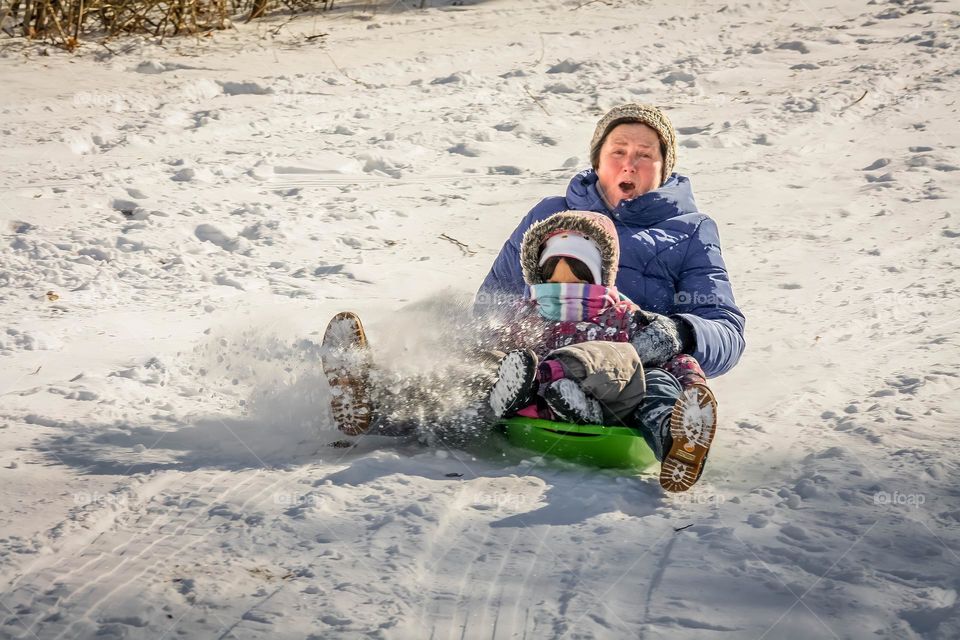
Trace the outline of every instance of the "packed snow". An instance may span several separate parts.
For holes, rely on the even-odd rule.
[[[960,637],[960,377],[958,269],[960,10],[954,0],[781,1],[488,0],[410,9],[410,3],[342,3],[325,15],[280,16],[196,38],[87,42],[77,54],[10,41],[0,51],[0,218],[0,637],[7,638],[791,638],[952,639]],[[380,357],[423,370],[443,355],[432,319],[451,301],[475,291],[509,232],[541,197],[562,194],[570,177],[589,164],[587,146],[596,120],[611,106],[632,100],[664,107],[679,130],[678,172],[690,176],[699,206],[717,220],[737,300],[747,316],[747,352],[733,372],[712,381],[720,423],[704,476],[689,494],[665,495],[654,473],[638,476],[563,464],[493,441],[454,443],[442,438],[360,438],[354,447],[336,446],[319,346],[326,322],[339,310],[357,311]]]

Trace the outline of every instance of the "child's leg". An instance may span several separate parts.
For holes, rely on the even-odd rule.
[[[585,393],[580,384],[570,378],[561,378],[542,388],[542,396],[546,404],[554,415],[554,419],[563,422],[578,424],[603,424],[603,412],[599,401]]]
[[[629,343],[594,341],[567,346],[551,352],[541,365],[541,376],[548,366],[561,370],[562,374],[555,371],[554,377],[564,377],[576,381],[585,394],[599,401],[602,408],[604,424],[623,424],[625,420],[629,420],[644,397],[645,388],[643,368],[635,348]]]
[[[565,373],[560,363],[539,363],[535,354],[529,350],[517,350],[509,353],[502,360],[496,381],[488,397],[488,402],[495,418],[500,419],[516,415],[526,417],[552,420],[557,418],[546,405],[542,398],[538,398],[537,393],[545,390],[549,384],[564,377]]]

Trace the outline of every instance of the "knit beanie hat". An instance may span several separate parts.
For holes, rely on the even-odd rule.
[[[614,223],[609,217],[599,213],[583,211],[562,211],[531,225],[525,232],[521,241],[520,254],[520,262],[525,282],[529,285],[544,283],[540,273],[540,262],[541,254],[550,239],[564,232],[569,232],[586,238],[594,244],[599,250],[601,260],[598,284],[609,287],[615,285],[620,255],[619,239]]]
[[[632,103],[628,103],[613,108],[598,121],[590,146],[590,158],[594,170],[598,169],[600,150],[608,134],[618,125],[628,123],[640,123],[648,126],[656,132],[660,140],[663,159],[661,186],[669,178],[676,163],[677,151],[676,132],[671,122],[664,112],[652,105]]]

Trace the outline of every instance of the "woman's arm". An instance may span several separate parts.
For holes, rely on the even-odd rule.
[[[735,301],[732,288],[721,252],[719,233],[716,222],[706,217],[691,236],[677,282],[673,314],[687,323],[692,331],[692,343],[689,353],[696,358],[708,377],[714,377],[729,371],[738,361],[745,347],[744,333],[745,318]]]
[[[660,366],[678,353],[686,353],[695,357],[708,377],[714,377],[729,371],[738,361],[745,347],[743,336],[745,319],[735,302],[724,262],[721,255],[716,223],[705,217],[689,238],[684,257],[676,275],[674,303],[668,316],[642,310],[635,312],[631,341],[645,366]]]

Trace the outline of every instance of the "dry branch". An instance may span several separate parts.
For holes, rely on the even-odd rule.
[[[476,255],[476,252],[470,249],[468,245],[444,233],[439,235],[439,238],[446,240],[456,245],[465,255],[469,256]]]
[[[146,33],[161,39],[176,35],[208,35],[211,30],[228,28],[231,24],[229,17],[246,14],[248,21],[261,17],[274,10],[288,10],[294,16],[303,11],[327,11],[333,9],[334,0],[0,0],[0,24],[5,25],[2,33],[10,37],[22,37],[45,40],[72,51],[83,38],[102,40],[129,33]],[[281,30],[282,25],[274,30],[274,36]]]

